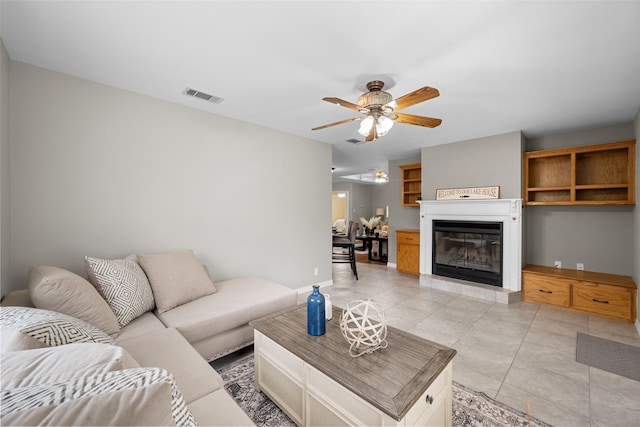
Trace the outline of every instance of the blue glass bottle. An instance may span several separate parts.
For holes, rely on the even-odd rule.
[[[307,309],[308,331],[308,335],[319,336],[325,334],[326,329],[325,306],[325,299],[323,295],[319,293],[319,285],[313,285],[313,291],[307,300]]]

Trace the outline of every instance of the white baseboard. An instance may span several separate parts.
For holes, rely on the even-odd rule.
[[[310,286],[305,286],[297,289],[299,295],[304,294],[310,293],[313,289],[313,285],[308,285]],[[328,281],[318,283],[321,289],[325,287],[331,286],[333,285],[333,281],[332,280],[328,280]]]
[[[637,318],[635,324],[636,329],[639,335],[640,335],[640,318]]]

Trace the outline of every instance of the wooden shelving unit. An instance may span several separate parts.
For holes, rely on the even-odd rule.
[[[419,206],[418,200],[421,200],[421,164],[413,164],[409,165],[399,166],[402,170],[402,201],[401,199],[402,206]]]
[[[526,205],[574,205],[635,204],[635,156],[636,140],[586,146],[530,152],[524,154],[524,192]]]

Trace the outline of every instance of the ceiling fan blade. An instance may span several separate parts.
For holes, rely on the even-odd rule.
[[[370,142],[375,141],[378,137],[377,130],[377,126],[374,124],[371,128],[371,129],[365,140],[366,142]]]
[[[394,111],[399,111],[406,108],[416,104],[422,102],[432,99],[439,96],[439,92],[437,89],[430,87],[424,87],[409,93],[395,100],[397,105]]]
[[[318,130],[326,128],[333,126],[342,124],[358,120],[362,119],[359,117],[355,117],[353,118],[347,119],[332,123],[313,128],[312,130]]]
[[[400,123],[415,125],[432,128],[436,127],[440,125],[442,121],[441,119],[419,116],[407,114],[397,113],[399,114],[394,114],[395,118],[392,119]]]
[[[327,97],[323,98],[324,101],[339,105],[340,106],[345,107],[358,112],[361,110],[361,107],[357,105],[339,98],[331,97]]]

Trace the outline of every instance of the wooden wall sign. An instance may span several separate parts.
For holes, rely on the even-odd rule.
[[[474,187],[462,188],[440,189],[436,190],[436,200],[446,200],[469,199],[499,199],[499,186],[492,186],[490,187]]]

